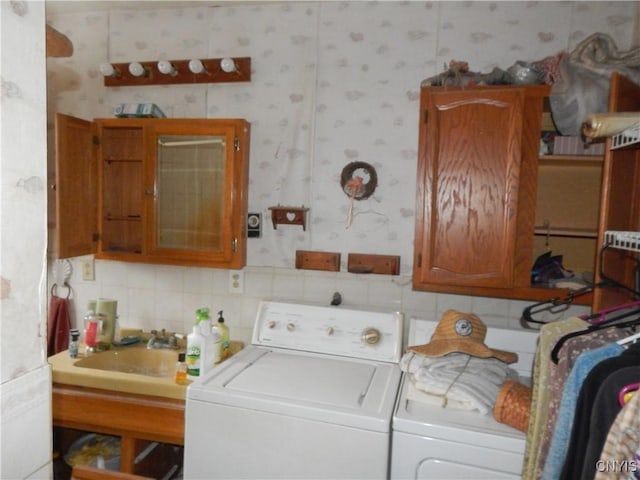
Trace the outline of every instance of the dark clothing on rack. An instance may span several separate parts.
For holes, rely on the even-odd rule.
[[[620,409],[617,400],[617,394],[622,387],[634,381],[640,380],[637,374],[640,370],[640,344],[634,344],[629,346],[618,356],[603,360],[592,369],[585,379],[580,390],[575,412],[568,448],[560,478],[561,480],[588,479],[593,479],[596,472],[595,466],[600,454],[610,427]],[[634,369],[626,378],[627,382],[617,387],[610,385],[605,391],[604,386],[610,378],[622,381],[613,375],[617,372],[630,367]],[[596,407],[596,400],[600,402]],[[591,456],[587,456],[588,451]]]
[[[620,390],[631,383],[640,381],[640,364],[629,367],[622,368],[612,373],[603,383],[596,396],[591,414],[591,426],[585,455],[583,463],[581,480],[593,480],[596,472],[596,463],[599,459],[609,431],[621,407],[618,401],[618,394]]]

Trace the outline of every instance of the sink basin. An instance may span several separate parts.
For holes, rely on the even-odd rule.
[[[187,386],[175,383],[174,372],[180,350],[164,349],[147,349],[144,342],[133,346],[118,347],[86,356],[82,355],[78,358],[71,358],[67,349],[48,358],[52,371],[53,383],[78,386],[95,389],[116,391],[149,396],[157,396],[185,400]],[[231,352],[235,353],[243,348],[242,342],[231,341]]]
[[[49,362],[52,368],[52,378],[54,383],[72,385],[90,388],[123,392],[150,396],[159,396],[184,400],[186,396],[186,386],[177,384],[174,377],[175,366],[178,359],[178,350],[166,349],[147,349],[145,343],[133,346],[123,347],[116,347],[106,351],[94,353],[88,356],[82,355],[78,358],[71,358],[68,351],[63,351],[48,358]]]
[[[102,370],[126,373],[155,377],[173,377],[175,373],[175,366],[178,359],[178,351],[169,349],[149,349],[137,347],[130,347],[125,349],[109,350],[93,354],[73,362],[76,367],[88,368]]]

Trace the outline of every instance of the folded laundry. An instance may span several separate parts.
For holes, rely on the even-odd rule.
[[[471,355],[460,353],[453,353],[440,357],[426,357],[411,351],[403,356],[400,365],[401,369],[409,374],[409,380],[416,389],[429,395],[439,397],[441,406],[472,410],[476,410],[485,415],[491,413],[500,389],[507,378],[517,379],[519,375],[504,362],[495,358],[479,358]],[[428,396],[428,403],[433,403],[433,398]]]

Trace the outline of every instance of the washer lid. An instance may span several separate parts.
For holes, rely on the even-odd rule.
[[[492,415],[484,415],[476,411],[467,411],[427,404],[407,398],[409,380],[404,373],[393,421],[393,430],[420,436],[434,438],[455,442],[482,446],[521,453],[525,450],[526,435],[514,428],[498,422],[493,419]]]
[[[385,432],[390,432],[390,422],[401,374],[399,367],[394,364],[343,357],[254,346],[249,346],[204,377],[189,386],[187,392],[187,408],[190,401],[197,400],[217,404],[250,409]]]
[[[267,395],[285,398],[292,401],[311,402],[331,407],[346,408],[358,408],[367,394],[376,371],[376,365],[369,363],[347,362],[339,358],[328,357],[323,358],[295,355],[274,351],[270,351],[248,368],[242,371],[226,385],[226,389],[258,395]]]

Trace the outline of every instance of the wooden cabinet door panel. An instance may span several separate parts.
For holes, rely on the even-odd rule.
[[[416,248],[422,249],[417,268],[417,282],[506,288],[513,287],[513,281],[517,220],[524,96],[523,90],[497,90],[428,92],[424,104],[427,125],[423,127],[424,148],[420,153],[418,183],[424,187],[422,192],[424,209],[418,215]]]
[[[56,258],[66,258],[95,253],[97,246],[97,170],[93,139],[93,126],[91,122],[62,114],[56,114],[55,120],[56,210],[55,239]]]

